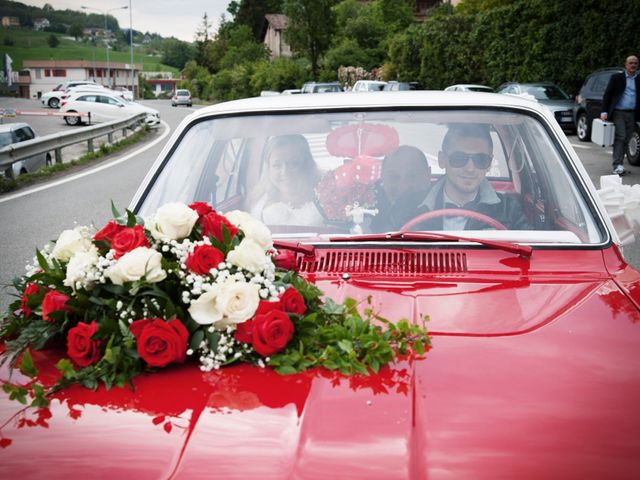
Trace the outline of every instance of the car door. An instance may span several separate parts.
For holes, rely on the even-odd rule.
[[[604,72],[600,72],[594,75],[589,89],[590,91],[586,98],[586,109],[589,120],[590,121],[595,118],[599,117],[602,110],[602,103],[605,90],[612,75],[617,72],[613,71],[606,71]]]
[[[104,119],[101,121],[111,121],[117,119],[123,118],[127,115],[123,111],[125,105],[114,97],[105,95],[98,95],[98,103],[101,109],[102,115],[104,115]]]
[[[45,154],[40,154],[26,159],[21,162],[16,162],[19,164],[18,173],[26,171],[27,172],[34,172],[46,165]],[[18,128],[14,131],[14,135],[16,143],[30,140],[35,138],[35,132],[28,126]]]

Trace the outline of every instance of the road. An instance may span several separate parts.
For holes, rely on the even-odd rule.
[[[0,287],[9,286],[14,275],[22,274],[27,263],[31,262],[36,250],[51,240],[55,240],[61,231],[79,225],[91,225],[102,226],[111,216],[110,201],[122,210],[127,207],[138,186],[169,138],[169,134],[192,109],[187,107],[171,108],[169,100],[141,102],[160,111],[163,127],[154,132],[144,142],[99,163],[97,167],[91,167],[12,194],[0,195],[0,265]],[[569,136],[570,141],[597,188],[601,175],[610,175],[611,163],[611,148],[604,149],[590,143],[582,143],[574,136]],[[70,129],[60,117],[28,117],[27,119],[17,118],[7,121],[28,121],[41,136]],[[4,99],[0,99],[0,108],[11,108],[44,110],[36,100]],[[624,248],[625,259],[640,269],[640,241]],[[622,178],[625,184],[640,183],[640,168],[631,167],[631,173]],[[8,294],[9,290],[0,290],[0,309],[4,309],[13,300]]]

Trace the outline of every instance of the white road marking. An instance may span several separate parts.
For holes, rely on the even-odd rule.
[[[112,167],[124,162],[153,147],[168,136],[171,130],[166,122],[162,121],[160,122],[165,128],[164,132],[159,138],[139,149],[134,151],[123,157],[108,163],[103,164],[92,169],[87,170],[83,172],[32,188],[1,198],[0,199],[0,203],[2,203],[51,188],[67,183]]]
[[[582,149],[591,149],[591,146],[587,145],[575,144],[571,143],[572,147]]]

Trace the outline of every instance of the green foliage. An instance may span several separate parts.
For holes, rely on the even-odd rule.
[[[259,42],[262,40],[262,36],[265,23],[265,15],[277,13],[281,12],[282,0],[241,0],[240,2],[236,1],[231,1],[226,11],[232,14],[234,24],[247,26],[251,30],[254,41]]]
[[[329,48],[336,26],[335,14],[332,7],[337,4],[337,0],[283,0],[283,12],[288,18],[288,25],[284,32],[284,36],[294,52],[304,55],[310,61],[312,77],[317,80],[318,76],[320,59]]]
[[[51,34],[48,38],[47,42],[50,48],[56,48],[59,44],[60,42],[57,36],[53,34]]]
[[[298,88],[308,79],[308,72],[305,62],[298,61],[284,57],[280,57],[271,62],[265,61],[259,63],[255,65],[255,70],[250,80],[250,84],[252,92],[259,92],[263,90],[281,91],[285,89]]]
[[[188,43],[172,38],[171,38],[162,43],[162,63],[179,69],[183,69],[187,63],[195,57],[195,49]]]
[[[74,23],[69,27],[67,31],[68,35],[72,36],[74,37],[76,41],[84,36],[83,31],[83,26],[79,23]]]
[[[399,79],[418,80],[429,88],[441,89],[452,83],[480,83],[497,86],[507,81],[553,81],[571,93],[576,94],[584,79],[589,73],[598,68],[622,65],[625,57],[633,52],[640,27],[640,17],[636,14],[640,8],[640,1],[618,2],[603,2],[594,0],[553,2],[542,0],[466,0],[458,5],[451,14],[445,6],[438,8],[422,25],[412,27],[394,36],[387,47],[388,63]]]

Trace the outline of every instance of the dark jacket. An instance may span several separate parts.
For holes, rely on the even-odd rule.
[[[518,196],[498,194],[485,178],[481,184],[476,199],[462,208],[480,213],[492,218],[503,224],[508,230],[531,230],[532,226],[525,216],[523,208]],[[433,186],[425,199],[415,213],[414,217],[421,212],[432,211],[446,208],[444,200],[444,185],[447,178],[443,177]],[[439,217],[425,222],[413,229],[422,230],[443,230],[443,218]],[[464,230],[475,230],[492,229],[487,224],[468,217]]]
[[[611,121],[615,107],[622,96],[626,87],[626,72],[612,74],[604,94],[602,107],[602,111],[608,114],[609,121]],[[640,122],[640,74],[636,74],[635,80],[636,90],[635,120]]]

